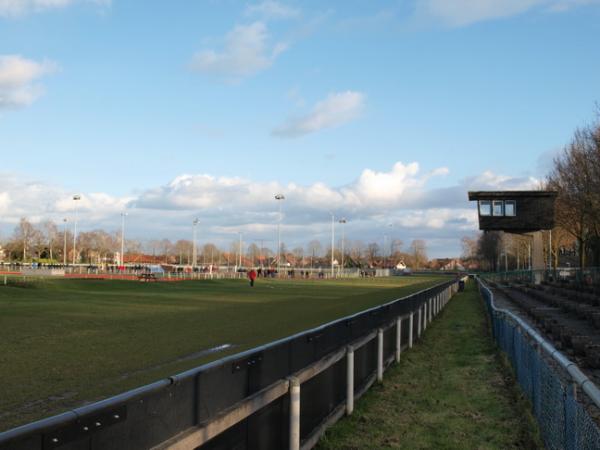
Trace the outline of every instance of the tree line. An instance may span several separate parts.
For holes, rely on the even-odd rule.
[[[121,231],[111,232],[100,229],[78,232],[74,245],[72,231],[49,220],[34,224],[26,218],[21,218],[12,235],[0,244],[0,260],[11,262],[31,262],[56,263],[113,264],[117,262],[121,246]],[[391,240],[386,249],[374,242],[366,243],[360,240],[345,239],[344,244],[344,254],[341,253],[341,241],[337,242],[333,255],[338,264],[347,267],[392,267],[402,261],[411,267],[420,268],[426,267],[428,262],[425,241],[414,239],[404,252],[402,240]],[[209,242],[196,245],[196,264],[203,266],[241,265],[272,266],[277,264],[277,251],[265,246],[263,241],[257,239],[250,243],[244,243],[241,249],[237,239],[232,241],[226,249]],[[173,241],[166,239],[149,240],[144,242],[134,239],[124,239],[125,263],[155,263],[193,265],[194,246],[193,241],[184,239]],[[304,246],[297,246],[290,249],[283,242],[280,249],[281,263],[299,267],[328,267],[331,263],[331,247],[323,246],[319,240],[312,240]]]

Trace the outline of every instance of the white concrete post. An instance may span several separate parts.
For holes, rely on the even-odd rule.
[[[351,415],[354,409],[354,350],[352,346],[348,346],[347,351],[347,388],[346,415]]]
[[[397,320],[396,327],[396,352],[395,359],[398,364],[400,362],[401,354],[401,329],[402,319],[400,316]]]
[[[377,347],[377,381],[382,383],[383,377],[383,330],[378,328],[377,338],[378,342]]]
[[[297,377],[289,377],[290,385],[290,401],[289,446],[290,450],[300,450],[300,383]]]
[[[422,323],[422,305],[418,310],[417,332],[417,336],[419,339],[421,335]]]
[[[409,349],[413,347],[413,327],[414,319],[413,321],[414,315],[414,313],[412,312],[410,313],[409,322],[409,330],[408,347]]]
[[[428,306],[429,315],[429,322],[431,323],[433,319],[433,298],[432,298],[428,300],[429,308]]]
[[[425,331],[427,327],[427,323],[428,319],[427,320],[428,315],[427,306],[427,300],[423,305],[424,314],[423,315],[423,332]]]

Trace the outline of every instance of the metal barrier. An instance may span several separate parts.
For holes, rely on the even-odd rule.
[[[5,432],[0,434],[0,450],[43,449],[188,449],[200,447],[204,449],[309,449],[313,447],[326,428],[345,414],[352,414],[355,399],[359,397],[376,381],[382,379],[385,368],[394,361],[399,361],[403,349],[410,348],[458,289],[458,280],[452,280],[388,303],[260,347],[207,364],[180,374],[99,402]]]
[[[543,439],[548,449],[600,449],[600,430],[586,409],[577,399],[577,388],[580,388],[593,404],[600,408],[600,392],[593,382],[582,373],[576,365],[567,358],[523,320],[509,311],[495,307],[492,291],[478,278],[480,291],[485,301],[492,324],[493,335],[498,345],[508,356],[516,373],[517,380],[526,396],[531,402],[534,414],[539,424]],[[559,375],[558,370],[563,370],[563,376]]]

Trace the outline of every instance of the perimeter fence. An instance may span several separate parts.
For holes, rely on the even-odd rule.
[[[485,301],[492,324],[493,335],[498,345],[507,355],[516,373],[517,380],[525,396],[530,400],[534,415],[539,425],[542,437],[547,448],[572,450],[587,449],[600,449],[600,431],[597,424],[586,409],[600,407],[600,393],[592,381],[583,374],[574,363],[569,360],[524,321],[509,311],[497,308],[494,303],[492,291],[479,279],[480,291]],[[577,398],[578,393],[587,396],[586,402],[591,404],[586,408],[582,403],[582,398]]]
[[[312,448],[327,427],[344,415],[352,413],[355,398],[360,396],[376,381],[382,379],[385,367],[399,360],[403,349],[410,348],[458,289],[458,279],[453,279],[417,293],[260,347],[210,363],[177,375],[105,400],[11,430],[0,434],[0,450],[159,449],[228,449],[295,450]]]

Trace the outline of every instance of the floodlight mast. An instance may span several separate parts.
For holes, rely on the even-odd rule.
[[[342,218],[338,221],[342,226],[342,230],[341,251],[341,266],[340,273],[343,277],[344,264],[344,260],[345,232],[345,225],[347,222],[346,218]]]
[[[122,212],[121,215],[122,222],[121,225],[121,251],[120,260],[121,266],[124,266],[124,243],[125,223],[125,217],[128,215],[127,212]]]
[[[197,264],[197,236],[196,238],[197,232],[197,226],[199,222],[199,218],[195,218],[193,221],[193,245],[192,254],[193,252],[192,259],[192,268],[195,268]]]
[[[278,236],[277,247],[277,273],[279,277],[281,253],[281,232],[282,212],[282,208],[281,210],[282,205],[281,201],[285,200],[285,196],[282,194],[276,194],[274,198],[278,201],[279,213],[279,217],[277,231]]]
[[[81,195],[77,194],[73,196],[73,200],[75,203],[75,215],[74,226],[73,247],[73,265],[77,264],[76,263],[76,254],[77,254],[76,250],[77,228],[78,215],[77,202],[81,200]]]
[[[330,211],[331,219],[331,277],[333,278],[335,277],[334,266],[334,246],[335,224],[335,218],[334,214]]]
[[[63,239],[64,243],[63,254],[63,266],[66,267],[67,263],[67,218],[62,219],[64,223],[63,230]]]

